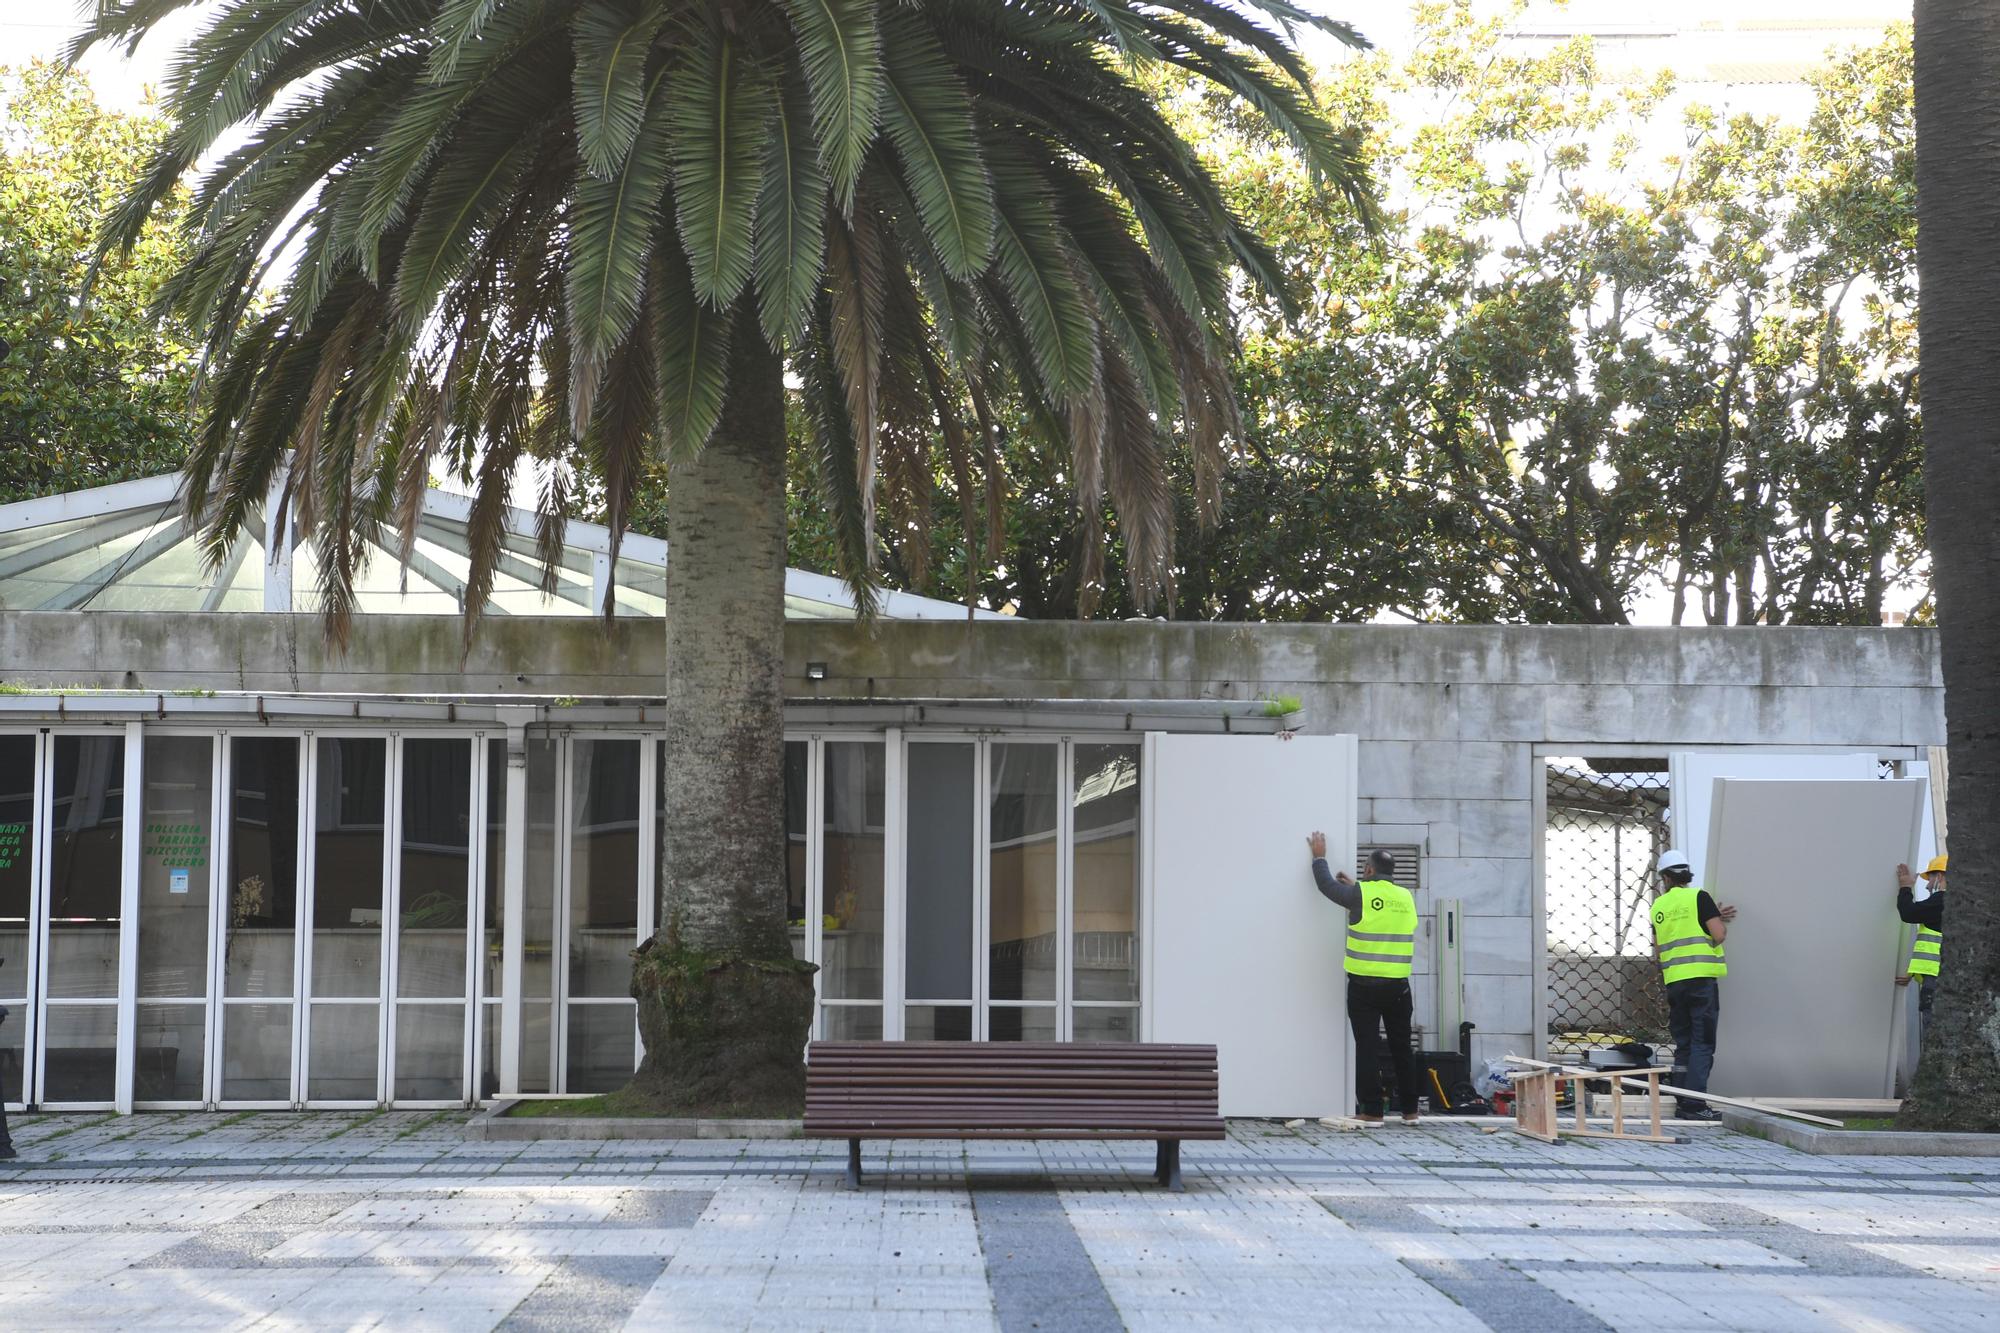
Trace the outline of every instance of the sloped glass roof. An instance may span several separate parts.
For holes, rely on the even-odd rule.
[[[219,568],[209,569],[179,504],[178,477],[168,475],[0,506],[0,609],[220,612],[318,609],[318,571],[310,542],[291,546],[288,558],[270,559],[262,515],[258,513]],[[388,546],[374,546],[356,587],[356,608],[365,613],[458,614],[469,571],[469,498],[434,488],[427,492],[407,570],[391,536]],[[488,616],[591,616],[610,572],[610,532],[604,526],[570,520],[552,595],[542,592],[533,514],[509,508]],[[658,539],[629,534],[622,540],[612,591],[619,615],[657,618],[664,614],[668,547]],[[846,619],[855,616],[854,602],[838,579],[795,569],[787,571],[786,614],[792,619]],[[964,619],[964,606],[901,592],[882,593],[882,613],[890,619]]]

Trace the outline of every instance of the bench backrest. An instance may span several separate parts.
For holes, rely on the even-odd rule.
[[[814,1042],[808,1050],[806,1133],[821,1136],[903,1133],[915,1137],[989,1137],[1063,1135],[1222,1137],[1217,1052],[1215,1046],[1139,1043]]]

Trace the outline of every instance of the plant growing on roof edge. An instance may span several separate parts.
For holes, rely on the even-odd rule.
[[[142,185],[106,224],[104,251],[116,253],[232,125],[250,134],[200,175],[184,218],[198,245],[162,299],[208,338],[204,413],[187,489],[218,560],[291,450],[288,502],[319,550],[330,634],[343,635],[366,538],[394,517],[406,544],[434,459],[474,480],[468,616],[490,596],[508,483],[519,461],[587,457],[604,481],[615,544],[635,478],[650,455],[670,460],[661,933],[634,965],[647,1057],[637,1082],[678,1106],[764,1104],[796,1098],[812,986],[785,938],[781,712],[787,368],[798,374],[844,577],[869,605],[877,495],[915,487],[933,434],[945,441],[970,533],[990,532],[1001,493],[990,404],[1003,388],[1027,404],[1033,428],[1066,448],[1090,550],[1102,554],[1099,497],[1111,498],[1141,601],[1159,592],[1171,546],[1167,443],[1187,448],[1210,506],[1222,457],[1242,429],[1227,375],[1232,270],[1293,309],[1280,269],[1155,104],[1143,71],[1164,63],[1213,81],[1277,128],[1360,211],[1372,208],[1355,143],[1315,105],[1294,38],[1306,26],[1358,45],[1353,29],[1284,0],[1019,0],[381,0],[364,6],[225,0],[175,63],[167,102],[179,122]],[[131,44],[190,0],[100,0],[76,48]],[[544,515],[561,513],[567,472],[544,467]],[[257,298],[283,256],[297,261],[271,300]],[[553,571],[561,524],[544,522],[540,552]]]

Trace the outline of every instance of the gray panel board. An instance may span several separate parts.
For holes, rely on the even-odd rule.
[[[1891,1042],[1900,991],[1894,986],[1900,930],[1895,908],[1894,865],[1915,857],[1924,783],[1912,779],[1835,781],[1715,779],[1707,863],[1717,871],[1710,888],[1719,902],[1741,909],[1727,937],[1717,1058],[1709,1089],[1726,1096],[1879,1098],[1891,1096]]]

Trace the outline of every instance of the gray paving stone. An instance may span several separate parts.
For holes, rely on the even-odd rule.
[[[1681,1146],[1540,1143],[1454,1125],[1355,1134],[1240,1122],[1227,1141],[1186,1148],[1187,1193],[1169,1196],[1150,1185],[1151,1145],[901,1142],[876,1148],[866,1191],[841,1189],[842,1144],[814,1142],[494,1145],[465,1142],[456,1117],[402,1113],[22,1117],[15,1133],[25,1156],[0,1171],[0,1302],[10,1326],[96,1328],[269,1322],[275,1326],[910,1328],[1141,1327],[1624,1330],[2000,1326],[2000,1162],[1974,1159],[1819,1159],[1723,1132],[1701,1131]]]
[[[1063,1329],[1086,1333],[1122,1330],[1125,1326],[1053,1187],[977,1188],[972,1191],[972,1202],[994,1308],[1004,1333],[1035,1329]]]
[[[496,1326],[511,1333],[588,1333],[592,1330],[623,1327],[637,1304],[666,1268],[667,1259],[636,1256],[573,1256],[560,1261],[541,1283]]]

